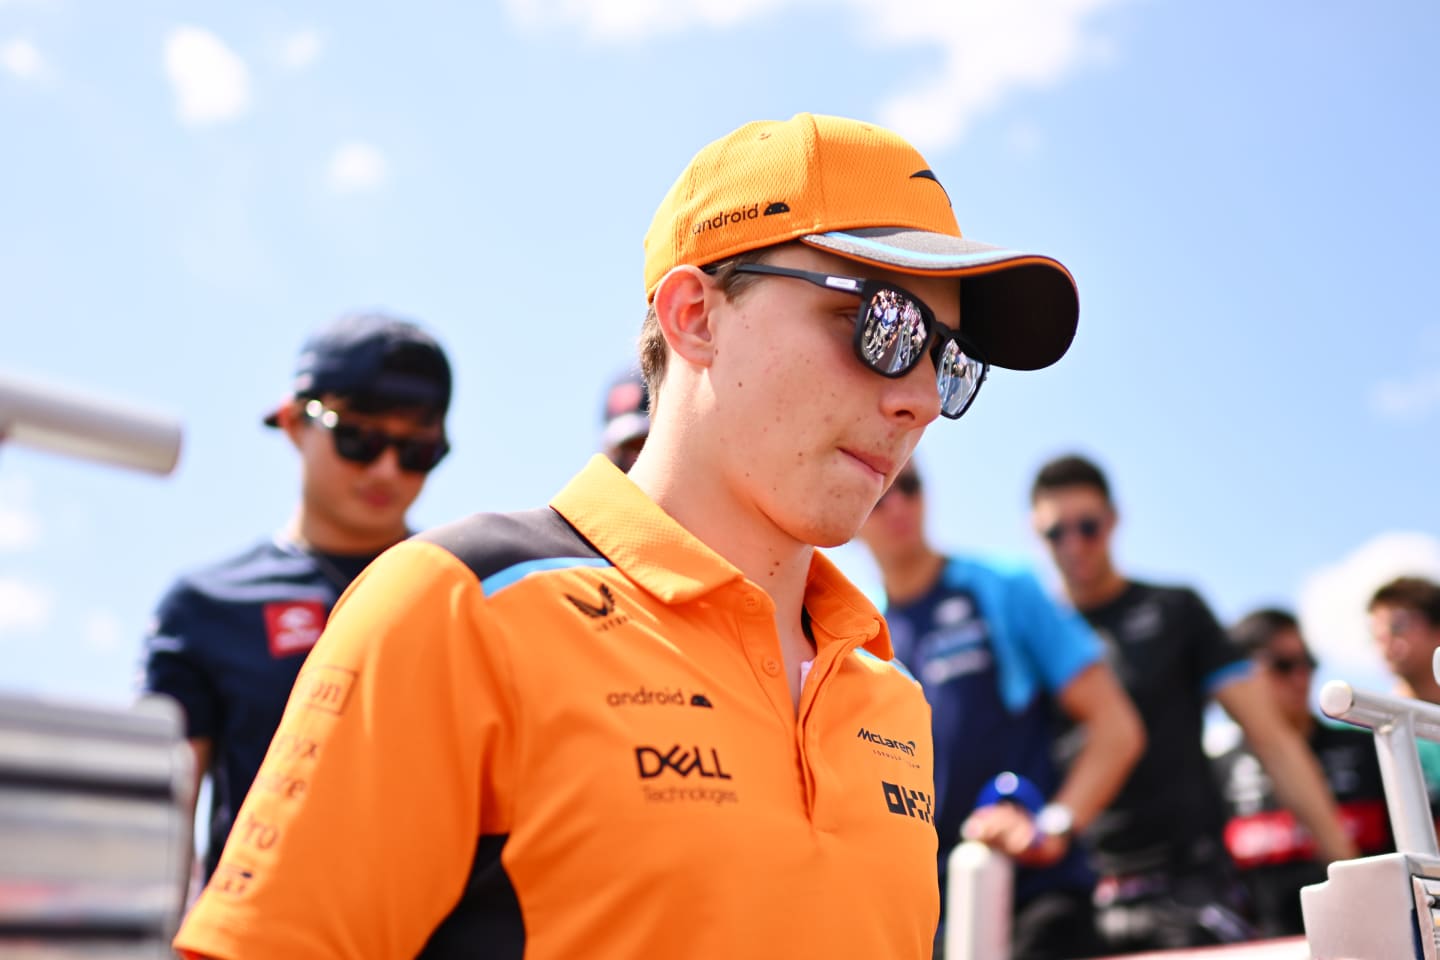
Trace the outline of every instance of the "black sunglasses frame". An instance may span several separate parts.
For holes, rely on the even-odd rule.
[[[1278,674],[1287,676],[1299,670],[1306,670],[1313,673],[1319,665],[1312,656],[1288,657],[1278,657],[1266,655],[1261,658],[1266,666]]]
[[[1088,541],[1092,541],[1098,537],[1103,529],[1104,522],[1100,517],[1082,517],[1071,523],[1057,523],[1045,529],[1042,533],[1043,537],[1052,545],[1057,545],[1073,533]]]
[[[366,427],[344,422],[337,411],[325,407],[322,401],[313,398],[302,406],[301,413],[308,420],[329,432],[337,455],[349,462],[367,466],[379,459],[387,448],[395,448],[398,465],[404,472],[426,474],[430,472],[443,460],[450,450],[448,442],[443,436],[432,441],[394,435],[374,427]]]
[[[941,414],[949,419],[959,419],[973,404],[988,374],[990,365],[973,342],[960,333],[938,322],[934,313],[922,299],[899,285],[871,279],[819,273],[757,262],[736,264],[732,268],[733,272],[798,279],[826,289],[853,294],[860,298],[852,343],[856,356],[867,369],[888,379],[898,379],[910,373],[928,352],[937,370],[937,390],[941,356],[947,342],[953,342],[962,355],[980,364],[980,372],[973,389],[961,407],[954,413],[945,412],[943,392]],[[920,313],[925,329],[925,344],[903,369],[888,371],[875,367],[866,357],[863,342],[867,316],[879,293],[889,290],[911,302]],[[709,273],[718,272],[719,264],[704,268]]]

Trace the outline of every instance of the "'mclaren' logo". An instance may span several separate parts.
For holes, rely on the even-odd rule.
[[[882,736],[863,727],[857,732],[857,737],[878,746],[899,751],[909,756],[914,756],[916,748],[915,740],[901,741]]]
[[[923,169],[910,175],[910,179],[926,179],[931,181],[941,188],[946,197],[947,203],[952,206],[948,193],[938,179],[938,178],[931,169]]]

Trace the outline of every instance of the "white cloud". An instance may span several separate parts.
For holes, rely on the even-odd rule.
[[[385,156],[380,150],[371,144],[357,141],[344,144],[336,149],[329,164],[328,177],[331,188],[341,192],[354,192],[375,189],[386,180],[388,166]]]
[[[1408,420],[1421,419],[1440,409],[1440,370],[1433,370],[1408,379],[1384,381],[1373,388],[1370,398],[1370,405],[1373,412],[1386,419]]]
[[[574,26],[601,42],[631,42],[664,33],[725,28],[778,13],[788,7],[824,8],[837,14],[847,9],[855,16],[854,33],[866,43],[890,52],[939,47],[939,66],[910,88],[891,92],[874,119],[900,132],[922,149],[940,149],[958,142],[978,118],[994,110],[1015,92],[1055,87],[1082,66],[1115,58],[1113,42],[1093,27],[1096,15],[1127,0],[813,0],[696,0],[687,4],[661,0],[506,0],[506,7],[515,21],[533,28]],[[884,76],[914,76],[910,70],[872,71],[879,84]],[[877,57],[877,61],[904,66],[905,57]]]
[[[23,477],[12,475],[0,480],[0,553],[25,551],[38,543],[42,530],[42,523],[39,515],[33,508],[32,484]]]
[[[87,615],[82,630],[82,642],[85,649],[98,653],[107,653],[119,649],[123,638],[119,617],[108,611],[95,611]]]
[[[323,51],[323,40],[318,30],[306,28],[293,33],[284,38],[281,47],[281,60],[286,67],[295,70],[303,69],[314,63]]]
[[[1416,575],[1440,580],[1440,539],[1420,532],[1393,532],[1374,537],[1331,566],[1316,571],[1307,578],[1299,593],[1298,612],[1304,633],[1328,672],[1338,677],[1386,675],[1386,668],[1374,649],[1368,633],[1366,610],[1371,596],[1381,585],[1401,575]]]
[[[10,634],[32,631],[44,627],[50,623],[54,604],[54,591],[32,581],[11,577],[0,577],[0,639]]]
[[[48,66],[43,56],[30,40],[23,38],[15,38],[0,44],[0,68],[22,81],[36,80],[48,73]]]
[[[40,540],[41,524],[39,518],[33,511],[14,505],[0,505],[0,553],[23,551],[35,545]]]
[[[208,124],[232,119],[244,113],[250,105],[249,71],[243,60],[212,33],[201,28],[187,26],[172,29],[165,40],[165,70],[175,96],[178,115],[185,124]]]

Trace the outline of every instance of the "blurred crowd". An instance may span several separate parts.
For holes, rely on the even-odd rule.
[[[1039,467],[1031,489],[1032,527],[1053,562],[1064,592],[1052,597],[1036,573],[1014,563],[934,548],[926,524],[927,487],[917,461],[906,464],[859,534],[883,574],[887,621],[896,655],[920,682],[932,709],[935,752],[934,822],[940,837],[939,877],[945,890],[949,855],[959,843],[982,843],[1016,863],[1011,955],[1018,960],[1059,960],[1302,934],[1299,889],[1323,879],[1328,861],[1393,850],[1380,771],[1369,733],[1315,715],[1311,685],[1317,665],[1294,614],[1284,609],[1257,609],[1225,629],[1193,588],[1149,583],[1119,570],[1110,545],[1121,516],[1106,473],[1088,458],[1065,454]],[[298,507],[281,531],[224,562],[180,577],[161,603],[145,645],[145,690],[179,699],[197,760],[196,792],[208,776],[207,840],[197,864],[197,887],[210,880],[309,650],[336,600],[378,554],[412,533],[405,514],[448,449],[444,420],[451,390],[449,364],[437,342],[415,324],[383,314],[349,315],[316,332],[303,348],[289,395],[263,418],[294,444],[303,466]],[[1405,576],[1377,590],[1368,608],[1371,633],[1402,695],[1440,704],[1432,657],[1440,645],[1440,584]],[[649,434],[649,394],[639,370],[624,370],[605,387],[597,449],[623,471],[633,465]],[[1421,757],[1432,800],[1440,811],[1440,746],[1423,741]],[[1206,709],[1214,701],[1233,723],[1222,749],[1205,737]],[[263,647],[242,642],[247,633],[266,637]],[[943,954],[944,919],[935,950]]]

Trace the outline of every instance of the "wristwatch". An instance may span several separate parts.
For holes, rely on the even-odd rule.
[[[1073,812],[1063,804],[1051,802],[1042,807],[1035,816],[1034,821],[1037,831],[1044,835],[1069,839],[1073,830]]]

